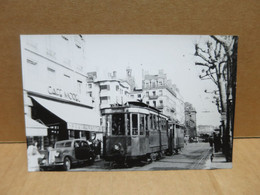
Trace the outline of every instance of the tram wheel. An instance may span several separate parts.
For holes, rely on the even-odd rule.
[[[156,153],[151,153],[150,156],[152,163],[154,160],[155,162],[157,157]]]

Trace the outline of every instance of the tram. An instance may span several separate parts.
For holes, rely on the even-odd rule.
[[[168,133],[169,137],[168,141],[169,145],[168,152],[170,154],[176,153],[177,155],[181,149],[184,148],[184,136],[185,126],[177,123],[178,122],[172,123],[174,122],[169,122],[168,125]]]
[[[122,106],[118,105],[114,105],[108,108],[101,109],[102,118],[105,128],[105,134],[103,138],[103,156],[106,161],[121,162],[125,162],[129,160],[139,159],[148,160],[148,159],[155,160],[165,153],[172,153],[176,148],[181,147],[176,145],[176,140],[181,140],[182,135],[184,139],[184,135],[176,132],[176,126],[172,125],[173,129],[169,129],[169,120],[167,116],[163,114],[157,109],[141,102],[131,101]]]

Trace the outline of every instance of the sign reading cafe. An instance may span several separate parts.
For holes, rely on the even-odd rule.
[[[78,94],[70,92],[67,92],[63,90],[60,88],[55,88],[51,86],[48,87],[48,92],[51,96],[52,95],[62,98],[67,99],[71,101],[80,102],[78,95]]]

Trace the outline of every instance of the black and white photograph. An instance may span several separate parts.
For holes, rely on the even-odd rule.
[[[164,170],[219,169],[232,169],[232,161],[235,107],[238,36],[226,35],[109,35],[58,34],[54,35],[20,35],[25,127],[27,146],[28,171],[141,171]]]

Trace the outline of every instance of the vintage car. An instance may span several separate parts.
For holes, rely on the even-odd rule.
[[[72,164],[87,163],[87,162],[92,164],[93,163],[95,159],[95,155],[93,150],[90,146],[88,142],[86,140],[78,139],[75,139],[71,140],[65,140],[56,142],[56,143],[53,149],[49,149],[45,156],[40,162],[40,169],[42,170],[46,170],[54,168],[58,166],[62,167],[65,170],[70,170]]]

